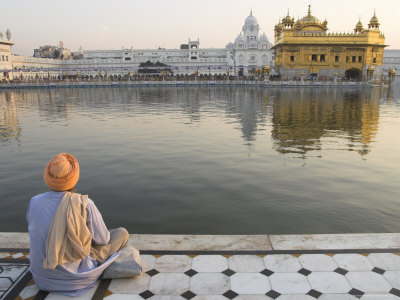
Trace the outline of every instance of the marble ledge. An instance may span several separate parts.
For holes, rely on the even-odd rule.
[[[17,232],[0,232],[0,248],[29,248],[29,243],[30,245],[29,238],[29,234],[24,232],[25,233]]]
[[[400,249],[400,233],[372,233],[370,234],[323,234],[289,235],[179,235],[157,234],[131,234],[129,244],[140,250],[169,251],[260,251],[283,250],[289,251],[304,250],[328,250],[365,249]],[[0,232],[0,248],[29,248],[29,233]]]
[[[316,234],[294,235],[268,235],[274,250],[334,250],[357,249],[400,249],[400,233],[377,233],[355,234]]]
[[[169,235],[147,234],[135,234],[130,241],[131,245],[139,249],[152,250],[164,250],[187,251],[267,251],[272,249],[267,235]]]

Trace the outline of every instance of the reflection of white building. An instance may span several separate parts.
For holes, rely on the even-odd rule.
[[[108,75],[125,75],[129,72],[133,75],[138,69],[140,64],[148,61],[164,63],[170,67],[174,74],[186,74],[191,75],[195,72],[201,75],[227,74],[234,75],[248,75],[254,68],[263,68],[267,65],[273,68],[273,57],[270,49],[271,45],[265,34],[260,34],[259,24],[251,12],[246,19],[241,31],[234,43],[230,43],[224,48],[200,48],[199,40],[189,40],[187,44],[181,45],[180,49],[140,49],[102,50],[82,50],[78,53],[74,53],[74,58],[78,54],[81,59],[59,60],[10,55],[12,42],[0,40],[0,46],[4,42],[8,43],[8,54],[11,60],[8,67],[13,69],[13,73],[6,76],[11,76],[34,77],[37,73],[41,77],[48,74],[53,75],[75,74],[96,76],[100,71],[103,75],[106,71]],[[0,47],[0,55],[3,50]],[[1,64],[1,69],[5,69]]]

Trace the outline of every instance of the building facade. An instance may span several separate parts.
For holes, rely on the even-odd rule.
[[[200,40],[190,40],[176,49],[142,49],[124,48],[116,50],[85,50],[81,48],[75,53],[65,49],[62,43],[58,47],[48,46],[35,49],[34,57],[12,55],[11,33],[8,29],[4,36],[0,32],[0,80],[47,78],[56,78],[68,75],[89,76],[93,77],[105,75],[119,77],[137,74],[144,62],[160,63],[166,65],[174,75],[226,75],[245,76],[252,75],[255,69],[262,69],[268,65],[271,75],[279,74],[285,80],[315,78],[325,79],[346,78],[358,80],[371,79],[387,79],[390,69],[396,70],[396,79],[400,74],[400,50],[385,49],[385,38],[379,28],[380,24],[375,14],[371,19],[366,30],[360,20],[356,25],[353,33],[329,33],[326,19],[322,22],[312,15],[310,7],[308,13],[304,18],[296,20],[288,15],[275,26],[275,47],[270,43],[264,33],[261,34],[260,27],[252,11],[245,20],[240,32],[233,42],[229,42],[225,48],[200,48]],[[59,59],[47,58],[53,57],[56,50],[60,53]]]
[[[13,69],[12,57],[11,50],[11,46],[15,44],[9,40],[3,39],[3,35],[1,33],[0,38],[0,70],[2,70],[0,73],[0,80],[9,76],[9,72]]]
[[[331,79],[335,77],[359,80],[381,79],[383,75],[383,59],[385,44],[385,36],[380,32],[378,19],[375,15],[369,20],[368,29],[364,29],[360,20],[356,25],[353,33],[329,33],[327,20],[321,21],[312,15],[310,5],[306,17],[296,20],[288,15],[281,20],[275,27],[275,44],[273,48],[275,52],[275,68],[282,78],[290,79],[303,77],[312,78]]]
[[[400,85],[400,49],[386,49],[384,54],[383,65],[383,71],[386,76],[391,70],[395,72],[395,82]]]
[[[249,16],[246,19],[241,31],[238,35],[233,43],[228,43],[226,47],[230,54],[231,59],[228,63],[233,64],[237,75],[246,75],[251,72],[256,68],[264,68],[267,64],[272,70],[274,74],[274,57],[271,50],[272,45],[268,40],[265,34],[266,33],[260,34],[260,28],[257,20],[253,15],[251,11]]]
[[[34,49],[34,52],[33,57],[44,58],[65,59],[71,59],[71,53],[68,49],[64,48],[63,42],[61,41],[60,40],[59,46],[54,46],[48,45],[42,46],[37,49]]]
[[[135,49],[131,48],[116,50],[85,50],[81,49],[77,52],[64,53],[66,49],[62,46],[58,47],[46,46],[35,49],[34,57],[11,55],[11,48],[12,42],[0,40],[5,45],[9,60],[7,66],[13,72],[5,72],[0,79],[17,77],[24,78],[41,78],[70,75],[87,76],[94,76],[103,75],[121,77],[136,74],[140,71],[142,63],[148,62],[165,64],[173,75],[191,75],[195,74],[199,76],[216,75],[228,75],[245,76],[253,74],[256,69],[264,69],[265,65],[269,66],[272,71],[274,62],[271,48],[272,44],[268,40],[265,34],[260,34],[260,28],[256,18],[251,13],[245,20],[242,30],[233,43],[228,43],[225,48],[200,48],[199,40],[188,40],[188,44],[182,44],[180,48],[174,49]],[[54,51],[59,58],[63,55],[62,59],[52,59],[47,57],[55,57]],[[1,67],[4,71],[6,68]]]

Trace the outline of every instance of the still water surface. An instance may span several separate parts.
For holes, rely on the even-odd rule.
[[[70,152],[78,158],[81,168],[78,191],[92,198],[102,213],[108,227],[124,226],[133,233],[261,234],[373,232],[400,232],[400,89],[276,89],[240,88],[137,88],[34,90],[0,91],[0,231],[26,231],[25,213],[30,197],[48,190],[42,180],[42,174],[47,161],[58,152]]]

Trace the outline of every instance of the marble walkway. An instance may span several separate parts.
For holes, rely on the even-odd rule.
[[[357,245],[370,247],[355,247],[336,236],[337,246],[331,244],[333,236],[329,235],[324,238],[320,236],[302,236],[302,241],[294,241],[300,237],[281,236],[281,241],[285,240],[287,249],[275,249],[273,239],[267,238],[270,249],[255,250],[249,241],[240,240],[247,245],[235,246],[230,242],[216,239],[220,249],[198,250],[192,249],[187,245],[181,245],[185,238],[174,236],[177,240],[181,239],[180,245],[166,246],[165,250],[145,249],[141,243],[131,243],[141,250],[144,267],[143,274],[136,278],[112,280],[103,280],[84,295],[73,299],[105,299],[112,300],[139,299],[176,300],[192,299],[196,300],[207,299],[211,300],[234,299],[240,300],[277,299],[375,299],[379,300],[400,299],[400,257],[399,236],[389,236],[373,237],[376,243],[382,237],[388,244],[383,248],[366,240],[372,236],[362,236]],[[5,247],[0,232],[0,299],[72,299],[58,294],[40,292],[31,279],[29,271],[29,253],[27,248],[17,248]],[[351,243],[361,236],[341,236]],[[145,236],[149,241],[155,236]],[[176,249],[182,247],[187,249]]]

